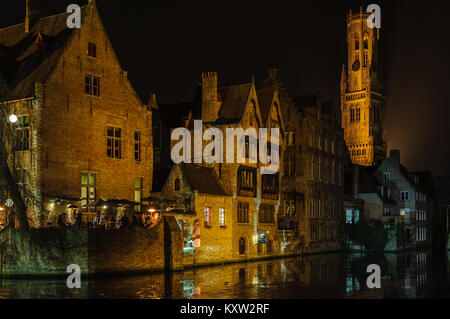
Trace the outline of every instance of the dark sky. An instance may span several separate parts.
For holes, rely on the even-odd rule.
[[[381,33],[387,102],[385,133],[389,149],[401,149],[402,162],[411,170],[449,170],[450,164],[450,99],[449,30],[444,1],[413,1],[409,0],[367,1],[342,0],[316,1],[256,1],[148,0],[98,0],[100,11],[122,64],[142,98],[146,101],[150,92],[157,92],[161,102],[183,102],[191,99],[202,71],[218,71],[221,84],[249,82],[253,74],[258,84],[264,79],[268,68],[277,67],[288,88],[296,95],[320,92],[324,99],[338,100],[340,72],[345,59],[345,14],[351,8],[358,11],[360,5],[379,4],[382,10],[382,26]],[[23,21],[26,0],[2,1],[0,13],[0,28]],[[42,0],[42,10],[46,15],[61,12],[71,3],[83,4],[87,1],[65,0]]]

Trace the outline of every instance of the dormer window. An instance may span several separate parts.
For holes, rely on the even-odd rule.
[[[89,42],[88,45],[88,56],[91,57],[95,58],[97,57],[96,50],[96,45],[93,43]]]

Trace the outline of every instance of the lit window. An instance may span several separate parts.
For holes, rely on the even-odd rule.
[[[225,209],[223,208],[219,208],[219,223],[220,227],[225,227]]]
[[[204,226],[207,227],[211,227],[211,208],[209,207],[205,207],[204,210]]]
[[[142,187],[143,179],[141,178],[135,178],[134,182],[135,194],[135,202],[137,203],[141,203],[142,201]],[[141,210],[141,205],[136,205],[135,207],[135,211],[138,212],[142,211]]]
[[[81,195],[82,205],[83,207],[87,206],[88,203],[93,203],[96,199],[97,174],[95,173],[82,173],[81,176]]]

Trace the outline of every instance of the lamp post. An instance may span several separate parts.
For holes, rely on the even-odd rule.
[[[8,119],[10,123],[14,124],[17,123],[18,119],[18,118],[15,114],[11,114]]]

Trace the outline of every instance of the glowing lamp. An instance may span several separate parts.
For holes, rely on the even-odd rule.
[[[15,123],[18,121],[18,117],[14,114],[11,114],[9,117],[9,122],[14,124]]]

